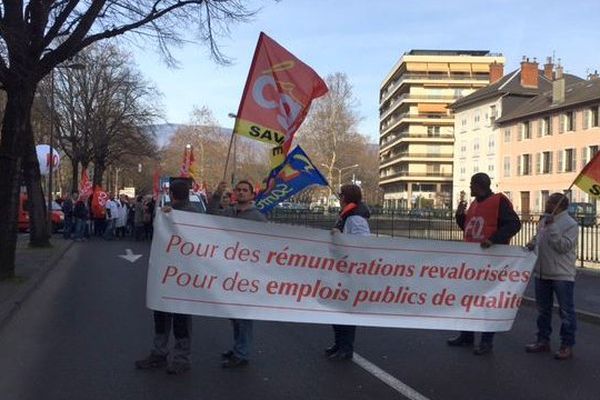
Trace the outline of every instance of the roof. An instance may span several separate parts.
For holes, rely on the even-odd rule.
[[[538,95],[525,102],[511,112],[503,116],[496,121],[499,123],[504,123],[514,120],[567,108],[573,108],[574,106],[600,100],[600,79],[585,80],[579,79],[577,82],[573,83],[566,79],[565,84],[565,98],[563,102],[555,104],[552,101],[552,89]]]
[[[491,55],[489,50],[436,50],[418,49],[414,49],[404,53],[406,55],[439,55],[444,56],[461,55],[480,56]]]
[[[545,77],[543,70],[538,70],[539,79],[537,88],[521,87],[521,69],[519,68],[504,76],[499,80],[458,100],[451,105],[452,109],[462,108],[480,101],[509,94],[530,97],[535,96],[552,89],[552,83],[549,79]],[[573,75],[565,74],[565,79],[567,84],[580,81],[582,79]]]

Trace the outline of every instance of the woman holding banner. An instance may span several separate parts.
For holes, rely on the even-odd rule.
[[[367,219],[371,216],[368,207],[362,202],[362,192],[360,187],[354,184],[348,184],[341,187],[339,195],[341,208],[340,216],[335,226],[332,230],[332,234],[337,234],[342,233],[352,235],[359,235],[366,236],[370,235],[370,230]],[[334,344],[324,351],[329,360],[335,361],[352,360],[353,354],[356,326],[346,325],[333,325],[334,337]]]

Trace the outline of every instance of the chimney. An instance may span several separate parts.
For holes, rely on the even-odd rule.
[[[552,57],[547,57],[547,61],[545,65],[544,63],[544,75],[548,80],[552,81],[554,79],[553,68],[554,70],[554,65],[552,61]]]
[[[521,86],[529,88],[538,88],[538,78],[539,74],[538,69],[538,64],[534,57],[534,62],[530,62],[530,60],[524,56],[521,65]]]
[[[558,104],[564,102],[565,98],[565,81],[563,75],[563,70],[562,66],[558,65],[555,72],[555,78],[553,82],[552,91],[552,104]]]
[[[498,61],[494,61],[491,65],[490,63],[489,72],[489,83],[492,84],[496,82],[502,78],[503,76],[503,64],[499,63],[496,62]]]

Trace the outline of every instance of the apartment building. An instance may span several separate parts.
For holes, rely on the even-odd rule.
[[[504,64],[504,56],[484,50],[411,50],[403,55],[383,81],[380,88],[380,186],[384,193],[384,206],[409,208],[421,205],[421,199],[434,206],[450,206],[452,199],[454,135],[454,117],[448,106],[460,98],[488,85],[491,63]]]
[[[557,67],[551,90],[532,98],[511,112],[503,116],[496,121],[502,134],[499,152],[502,162],[499,184],[499,189],[510,197],[516,209],[524,214],[543,211],[545,201],[552,192],[562,192],[568,189],[579,172],[598,150],[600,145],[599,111],[600,107],[600,80],[595,73],[586,79],[569,85],[563,74],[562,67]],[[573,186],[570,193],[572,201],[585,202],[593,201],[587,194]]]
[[[534,97],[552,89],[554,66],[552,59],[548,58],[543,70],[538,69],[538,62],[524,57],[519,68],[505,75],[503,65],[498,63],[490,64],[490,85],[458,100],[449,107],[454,111],[454,125],[455,139],[454,146],[453,207],[457,207],[460,196],[460,191],[464,191],[469,196],[469,189],[470,177],[476,172],[485,172],[491,177],[493,191],[499,191],[500,172],[503,166],[499,150],[499,145],[502,139],[502,131],[495,122],[504,116],[509,114]],[[582,79],[571,75],[565,75],[567,84],[574,83]]]

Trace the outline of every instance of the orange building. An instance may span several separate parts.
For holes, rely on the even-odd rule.
[[[599,111],[600,105],[600,81],[597,74],[590,75],[587,80],[565,85],[562,67],[558,66],[555,71],[552,89],[530,99],[495,121],[500,132],[499,155],[500,167],[498,191],[504,192],[512,201],[516,210],[524,214],[531,212],[542,212],[547,198],[552,192],[561,192],[568,189],[581,169],[599,149],[600,143]],[[571,192],[571,201],[589,202],[594,200],[574,186]]]

